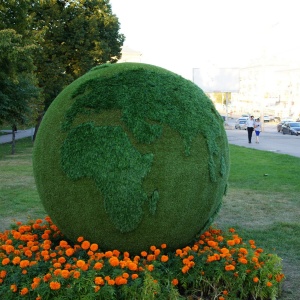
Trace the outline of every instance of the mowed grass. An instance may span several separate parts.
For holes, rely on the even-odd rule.
[[[280,300],[294,300],[299,298],[300,292],[300,259],[299,255],[300,243],[300,189],[299,180],[300,158],[279,154],[230,145],[231,164],[228,194],[223,200],[223,205],[220,212],[215,220],[214,226],[225,230],[231,227],[235,228],[240,236],[246,240],[254,239],[258,247],[262,247],[265,251],[279,255],[283,260],[284,272],[286,276]],[[32,153],[33,145],[30,138],[17,141],[15,155],[10,154],[11,144],[0,145],[0,231],[7,230],[14,221],[21,221],[25,222],[29,219],[43,218],[47,215],[41,204],[34,182],[32,166]]]

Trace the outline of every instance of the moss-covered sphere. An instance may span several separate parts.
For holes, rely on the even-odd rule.
[[[137,253],[152,246],[166,243],[170,249],[185,246],[211,224],[221,204],[226,189],[229,169],[229,155],[227,139],[222,119],[211,102],[199,87],[178,75],[159,67],[138,63],[121,63],[97,67],[75,81],[62,91],[47,110],[39,129],[35,143],[33,161],[35,179],[40,197],[46,211],[62,232],[70,239],[75,241],[79,235],[97,244],[104,250],[115,249]]]

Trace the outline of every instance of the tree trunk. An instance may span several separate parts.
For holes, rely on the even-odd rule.
[[[15,140],[16,142],[15,137],[15,133],[17,129],[16,125],[13,125],[12,128],[12,145],[11,154],[14,155],[15,153]]]
[[[33,142],[35,141],[36,135],[38,131],[38,129],[40,125],[43,118],[44,113],[43,113],[39,114],[39,115],[36,121],[37,122],[35,126],[35,129],[33,137]]]

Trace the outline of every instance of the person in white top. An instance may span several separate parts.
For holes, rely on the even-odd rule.
[[[248,134],[248,142],[251,143],[252,135],[254,128],[254,116],[252,116],[249,118],[248,119],[246,123]]]
[[[259,136],[261,131],[261,127],[260,118],[257,118],[254,124],[254,128],[256,136],[256,143],[259,143]]]

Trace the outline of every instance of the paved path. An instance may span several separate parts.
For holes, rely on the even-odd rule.
[[[19,139],[27,137],[33,137],[34,132],[34,128],[30,128],[32,129],[23,130],[19,130],[16,132],[15,133],[15,139]],[[7,143],[13,142],[12,141],[12,135],[11,130],[4,130],[1,132],[5,132],[8,134],[0,135],[0,144]]]
[[[228,140],[230,144],[261,150],[269,151],[282,154],[286,154],[298,157],[300,157],[300,136],[283,135],[283,134],[277,132],[275,123],[265,124],[264,130],[260,136],[260,143],[258,144],[255,143],[255,133],[253,133],[253,139],[251,144],[248,143],[247,134],[247,130],[226,129]],[[16,133],[16,139],[33,136],[34,132],[34,128],[26,130],[18,130]],[[12,141],[12,134],[0,135],[0,143],[8,143]],[[230,128],[234,128],[234,121],[229,122]]]

